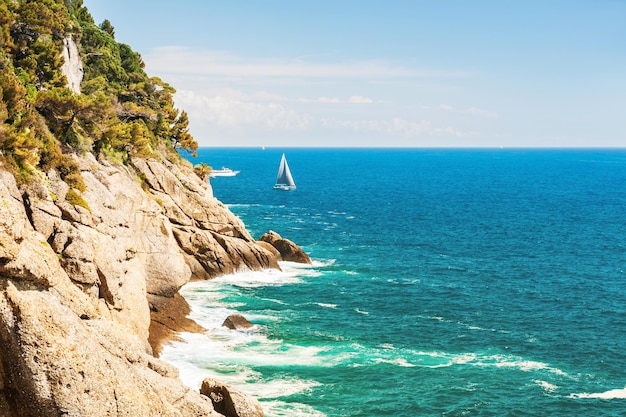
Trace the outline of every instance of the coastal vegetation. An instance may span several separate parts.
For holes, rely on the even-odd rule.
[[[38,172],[54,170],[73,188],[83,192],[84,184],[71,154],[90,152],[115,164],[127,164],[132,157],[165,157],[172,161],[180,161],[178,149],[195,154],[198,144],[189,132],[187,113],[175,108],[173,98],[174,88],[157,77],[151,77],[146,74],[141,56],[129,46],[116,40],[114,26],[107,20],[98,25],[80,0],[0,0],[0,121],[0,163],[14,174],[18,181],[24,182],[38,178]],[[79,91],[71,89],[63,69],[63,49],[68,41],[75,42],[82,62],[82,80]]]

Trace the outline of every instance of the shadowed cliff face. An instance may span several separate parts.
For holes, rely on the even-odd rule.
[[[211,402],[178,381],[176,370],[152,356],[148,336],[151,319],[150,313],[172,303],[179,288],[192,278],[208,278],[245,268],[254,269],[278,267],[273,254],[255,243],[238,218],[212,196],[211,188],[188,168],[154,160],[134,160],[131,168],[99,162],[90,154],[77,160],[87,189],[80,200],[53,171],[37,184],[18,189],[12,176],[0,167],[0,352],[0,416],[23,415],[143,415],[158,416],[215,415]]]

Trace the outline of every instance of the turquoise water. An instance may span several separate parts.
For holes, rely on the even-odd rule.
[[[207,282],[189,284],[182,291],[193,307],[192,316],[209,330],[206,335],[183,335],[186,341],[166,347],[162,357],[180,367],[183,380],[195,388],[206,375],[214,375],[259,397],[267,416],[614,416],[626,415],[626,275],[626,150],[465,150],[201,149],[197,160],[242,171],[237,177],[212,179],[214,194],[240,217],[256,239],[270,228],[301,245],[314,261],[311,267],[283,263],[283,271],[244,272]],[[297,186],[293,193],[272,190],[281,153],[285,152]],[[250,332],[230,331],[220,326],[226,315],[239,311],[256,325]]]

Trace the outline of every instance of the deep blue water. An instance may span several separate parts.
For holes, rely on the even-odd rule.
[[[187,286],[183,292],[194,308],[192,316],[209,329],[208,335],[186,335],[187,342],[169,346],[162,357],[180,366],[182,377],[192,386],[209,373],[243,388],[260,398],[268,416],[548,416],[626,416],[626,169],[626,150],[238,149],[205,148],[194,161],[241,170],[237,177],[211,179],[215,196],[229,206],[256,238],[270,229],[300,244],[315,262],[313,268],[284,264],[283,271],[247,272]],[[272,190],[282,151],[286,155],[298,189],[292,192]],[[227,314],[238,310],[257,325],[251,332],[232,332],[220,326]]]

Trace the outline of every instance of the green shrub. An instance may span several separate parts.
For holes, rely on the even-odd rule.
[[[201,163],[194,166],[194,171],[198,177],[204,181],[206,181],[210,175],[212,171],[212,167],[205,163]]]
[[[139,182],[142,189],[146,192],[150,192],[150,187],[147,181],[147,177],[146,176],[143,172],[139,172],[137,175],[138,181]]]
[[[77,190],[72,188],[68,192],[66,196],[66,200],[71,204],[74,206],[80,206],[91,212],[91,210],[87,203],[82,196]]]

